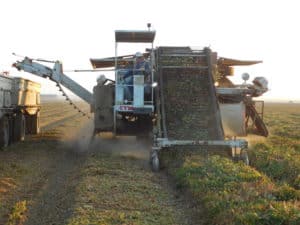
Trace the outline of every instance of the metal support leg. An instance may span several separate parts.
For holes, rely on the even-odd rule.
[[[117,117],[116,119],[117,115],[117,113],[115,109],[113,111],[113,118],[114,116],[113,121],[113,130],[114,136],[116,136],[117,128],[117,123],[116,125],[117,121]]]

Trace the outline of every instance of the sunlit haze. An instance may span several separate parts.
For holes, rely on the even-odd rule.
[[[0,46],[0,72],[9,70],[11,75],[22,76],[42,83],[42,93],[57,93],[55,85],[50,82],[24,72],[19,72],[10,66],[14,61],[22,59],[12,55],[13,52],[34,58],[40,58],[63,61],[64,70],[81,69],[92,69],[89,58],[98,58],[115,56],[114,30],[121,29],[131,29],[136,30],[147,29],[146,24],[150,22],[153,29],[157,31],[154,46],[196,46],[203,47],[208,46],[220,56],[238,59],[251,60],[263,60],[262,64],[237,69],[235,81],[241,82],[241,73],[248,72],[252,79],[256,76],[264,76],[268,79],[270,91],[265,95],[265,99],[272,100],[276,99],[298,101],[300,100],[300,74],[299,69],[300,35],[298,31],[300,17],[298,4],[297,0],[274,1],[244,0],[246,1],[232,0],[227,1],[217,0],[204,1],[198,0],[174,1],[121,1],[112,0],[108,1],[90,0],[81,1],[35,0],[20,1],[18,0],[0,1],[0,23],[1,27]],[[65,73],[91,91],[100,73]],[[132,47],[131,53],[145,50]]]

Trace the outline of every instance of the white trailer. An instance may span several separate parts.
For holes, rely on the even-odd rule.
[[[35,134],[39,133],[40,128],[39,124],[40,104],[40,84],[29,80],[17,77],[13,77],[0,74],[0,148],[7,147],[11,142],[21,141],[25,139],[25,134]]]

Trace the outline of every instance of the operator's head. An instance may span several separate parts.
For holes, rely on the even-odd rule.
[[[140,61],[144,59],[144,57],[142,53],[140,52],[136,52],[135,55],[135,59],[138,61]]]

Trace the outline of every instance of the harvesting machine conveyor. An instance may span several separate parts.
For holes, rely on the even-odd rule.
[[[249,118],[253,119],[253,124],[261,135],[267,137],[268,133],[260,115],[256,110],[252,97],[260,96],[267,90],[266,81],[262,78],[255,79],[252,84],[235,85],[227,78],[232,65],[251,65],[260,61],[240,61],[224,58],[218,58],[216,53],[207,48],[199,50],[194,50],[189,47],[161,47],[153,48],[155,31],[116,31],[116,53],[115,57],[100,59],[90,59],[94,69],[111,68],[115,69],[115,81],[110,81],[102,76],[95,87],[92,94],[63,73],[62,64],[58,61],[54,62],[53,69],[27,57],[21,61],[17,61],[14,65],[16,68],[55,81],[58,86],[63,85],[91,105],[91,109],[94,114],[94,134],[110,131],[117,135],[143,135],[151,133],[153,144],[151,155],[151,160],[154,170],[159,170],[159,152],[164,149],[178,149],[202,150],[206,151],[212,147],[213,151],[225,152],[235,157],[241,158],[248,164],[247,149],[248,142],[243,139],[236,139],[235,136],[245,136]],[[134,59],[133,55],[117,56],[117,47],[120,42],[133,43],[150,43],[151,45],[143,55],[150,63],[151,74],[150,82],[135,74],[132,86],[134,95],[133,100],[129,102],[124,93],[125,84],[121,82],[123,73],[131,66]],[[147,97],[144,91],[147,86],[151,86],[151,94]]]

